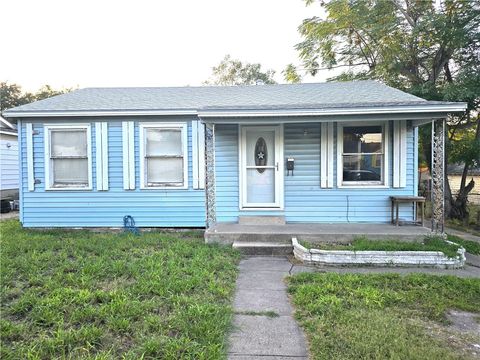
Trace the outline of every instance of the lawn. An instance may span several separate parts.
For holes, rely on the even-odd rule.
[[[454,235],[448,235],[447,237],[449,241],[454,242],[460,245],[465,248],[468,253],[475,255],[480,255],[480,242],[478,242],[470,240],[466,240]]]
[[[139,359],[217,359],[226,357],[226,340],[233,312],[231,305],[237,273],[238,253],[231,249],[204,244],[200,232],[174,233],[150,232],[137,236],[130,234],[94,233],[87,231],[44,230],[23,230],[17,221],[4,221],[0,224],[1,238],[1,343],[0,358],[5,359],[48,359],[52,358]]]
[[[451,276],[437,276],[421,274],[415,274],[403,276],[396,274],[323,274],[304,273],[288,278],[288,288],[296,309],[296,316],[306,333],[309,340],[311,357],[316,359],[465,359],[472,355],[471,344],[480,342],[480,336],[460,334],[449,328],[446,313],[449,309],[458,309],[478,314],[480,310],[480,279],[464,279]]]

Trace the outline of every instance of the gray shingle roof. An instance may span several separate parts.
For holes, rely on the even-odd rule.
[[[19,114],[28,116],[28,113],[51,113],[70,112],[79,113],[93,111],[99,112],[104,111],[116,112],[125,111],[163,111],[172,110],[179,111],[230,110],[270,110],[349,108],[365,107],[410,106],[432,104],[449,104],[440,102],[431,102],[390,87],[375,81],[357,81],[353,82],[341,82],[240,86],[169,87],[121,88],[87,88],[35,102],[4,111],[3,116]]]
[[[66,94],[57,96],[15,108],[15,111],[79,111],[102,110],[150,110],[183,109],[195,110],[207,108],[251,108],[268,107],[281,108],[321,106],[339,106],[387,103],[400,103],[423,102],[424,100],[374,81],[359,81],[357,82],[340,82],[285,85],[234,86],[224,87],[219,86],[191,87],[123,88],[85,88]]]

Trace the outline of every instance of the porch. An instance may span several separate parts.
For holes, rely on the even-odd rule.
[[[426,236],[432,234],[431,230],[425,227],[413,225],[395,226],[388,224],[354,223],[331,224],[311,223],[299,224],[295,223],[248,225],[236,223],[217,223],[206,230],[204,240],[208,243],[218,243],[232,246],[248,254],[287,254],[292,252],[291,241],[292,237],[314,243],[349,243],[358,237],[364,236],[373,240],[386,239],[408,241],[420,241]]]
[[[430,233],[443,233],[443,157],[445,122],[443,118],[432,122],[432,160],[434,176],[433,219],[431,230],[417,225],[396,227],[389,224],[392,197],[417,197],[416,164],[418,136],[416,127],[427,122],[403,121],[400,126],[398,121],[383,121],[383,127],[377,126],[379,122],[372,121],[373,128],[380,129],[378,136],[383,155],[379,180],[372,184],[368,182],[353,186],[342,181],[347,171],[342,166],[341,143],[343,139],[337,135],[342,131],[340,124],[336,131],[334,123],[320,122],[286,123],[279,125],[253,127],[249,124],[206,124],[205,132],[207,224],[206,241],[241,247],[255,246],[262,247],[289,246],[292,237],[313,242],[351,242],[355,237],[364,236],[373,239],[417,240]],[[252,166],[245,163],[247,134],[250,129],[253,137],[267,138],[266,130],[272,133],[269,148],[275,148],[278,141],[278,150],[269,153],[275,161],[269,166]],[[265,178],[268,170],[275,174],[271,189],[254,192],[256,184],[248,187],[247,171],[256,171]],[[400,218],[407,223],[415,220],[417,213],[415,206],[409,203],[400,205]],[[254,201],[264,198],[267,193],[273,200],[267,206],[262,202],[257,208],[247,201],[249,190]],[[294,171],[289,172],[287,163],[291,157],[296,158]],[[259,218],[258,223],[243,223],[241,218]],[[276,224],[263,220],[275,217],[281,219]],[[334,156],[334,147],[339,151]],[[278,137],[276,128],[280,128]]]

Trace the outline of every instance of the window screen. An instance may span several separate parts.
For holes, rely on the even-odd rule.
[[[184,161],[182,128],[144,128],[145,148],[145,185],[149,187],[158,186],[183,186],[185,181],[184,176]]]
[[[51,173],[51,186],[56,187],[66,187],[75,186],[86,187],[89,185],[88,156],[88,142],[86,129],[50,129],[50,151]]]

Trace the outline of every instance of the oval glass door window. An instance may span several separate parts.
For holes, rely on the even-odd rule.
[[[258,166],[266,166],[268,157],[268,151],[265,139],[261,137],[257,140],[254,151],[255,151],[254,157],[255,155],[255,165]],[[263,173],[266,169],[264,168],[257,168],[258,173]]]

